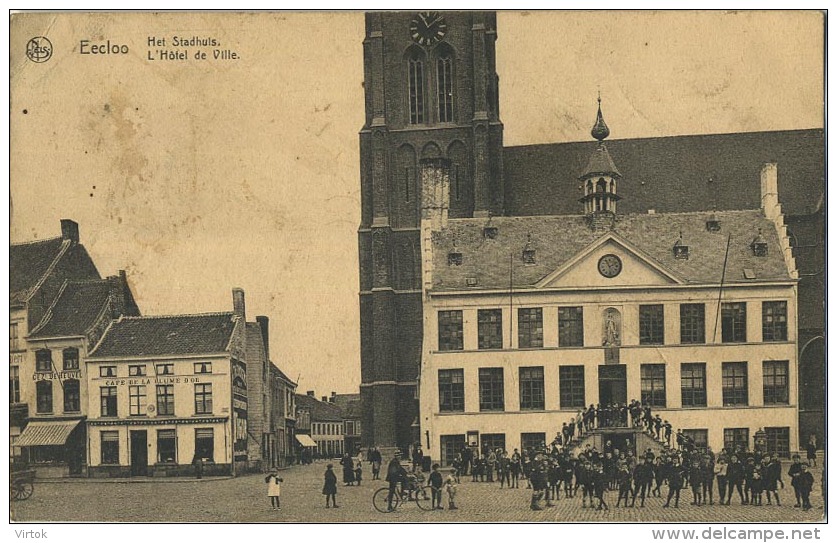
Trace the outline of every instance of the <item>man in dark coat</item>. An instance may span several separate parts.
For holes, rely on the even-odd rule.
[[[387,498],[388,511],[393,511],[392,501],[399,484],[403,484],[406,479],[407,474],[400,462],[400,453],[396,452],[394,457],[390,462],[387,469],[386,481],[389,483],[389,490]]]
[[[650,463],[646,459],[645,457],[639,457],[638,462],[634,470],[634,482],[635,486],[631,506],[634,506],[638,493],[640,496],[641,502],[640,507],[644,507],[644,504],[646,496],[650,491],[653,478],[653,469]]]
[[[547,478],[546,467],[538,461],[531,474],[532,495],[530,507],[533,510],[542,510],[540,502],[543,497],[547,487]]]
[[[730,460],[727,470],[728,478],[728,493],[726,503],[729,505],[733,493],[733,489],[736,488],[742,505],[747,503],[747,499],[744,494],[743,489],[743,484],[745,477],[745,472],[744,467],[737,456],[733,455]]]
[[[668,479],[669,491],[666,503],[663,507],[669,507],[672,497],[675,497],[675,502],[674,507],[679,507],[679,502],[680,492],[684,484],[684,474],[683,469],[678,458],[675,457],[670,468],[669,467]]]

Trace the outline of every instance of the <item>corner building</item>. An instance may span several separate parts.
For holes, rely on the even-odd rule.
[[[425,420],[418,417],[417,385],[424,335],[429,328],[421,319],[427,313],[422,264],[429,244],[422,245],[420,221],[432,208],[445,212],[452,223],[466,219],[530,218],[591,213],[606,202],[595,195],[599,177],[592,178],[592,189],[578,180],[592,156],[589,141],[503,147],[499,106],[500,79],[495,67],[496,15],[490,12],[367,13],[364,51],[365,124],[360,132],[361,222],[359,230],[362,446],[404,447],[420,439],[425,446]],[[790,441],[803,440],[816,433],[824,445],[825,360],[824,351],[824,132],[821,128],[747,133],[695,135],[614,140],[607,145],[618,167],[617,176],[606,180],[608,191],[612,180],[616,197],[606,203],[621,216],[654,213],[704,213],[759,209],[762,205],[761,171],[766,163],[777,164],[777,194],[786,215],[786,230],[799,271],[799,372],[788,379],[805,383],[791,402],[800,404],[799,435]],[[422,185],[421,160],[447,164],[447,182]],[[674,244],[680,232],[665,232],[664,242]],[[541,257],[551,248],[541,245],[538,250]],[[789,338],[797,333],[794,322],[789,328]],[[496,257],[508,261],[508,253]]]
[[[618,200],[630,197],[631,181],[623,180],[603,141],[609,134],[600,110],[593,134],[599,141],[578,179],[584,193],[579,202],[582,212],[574,215],[472,219],[451,219],[431,201],[423,223],[424,341],[421,379],[421,424],[426,437],[425,452],[447,464],[463,444],[518,449],[546,443],[587,404],[620,404],[639,399],[701,446],[753,448],[756,431],[766,431],[767,449],[784,457],[798,449],[797,360],[797,271],[777,195],[776,164],[765,164],[761,172],[762,209],[715,212],[617,214]],[[444,185],[449,182],[448,163],[426,163],[423,177]]]
[[[89,477],[170,476],[193,474],[193,459],[200,458],[206,475],[234,475],[248,469],[247,386],[246,364],[247,340],[244,293],[241,289],[233,289],[233,312],[147,317],[122,317],[111,324],[87,359],[88,391],[89,404],[87,424]]]

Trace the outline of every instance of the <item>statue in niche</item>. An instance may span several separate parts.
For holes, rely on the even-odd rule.
[[[604,311],[603,318],[603,346],[611,347],[621,345],[621,316],[618,310],[614,308],[609,308]]]

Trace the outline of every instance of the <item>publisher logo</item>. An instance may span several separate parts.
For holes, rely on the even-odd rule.
[[[34,37],[28,41],[26,48],[27,57],[32,61],[38,63],[42,63],[47,61],[51,58],[53,51],[53,47],[50,41],[46,37],[38,36],[39,37]]]

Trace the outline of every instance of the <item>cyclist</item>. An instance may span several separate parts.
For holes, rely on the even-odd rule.
[[[403,487],[404,484],[407,479],[407,473],[400,462],[400,453],[396,452],[394,457],[390,462],[387,469],[386,481],[389,483],[389,492],[387,496],[387,505],[388,511],[392,511],[393,507],[392,503],[393,497],[399,486]]]

